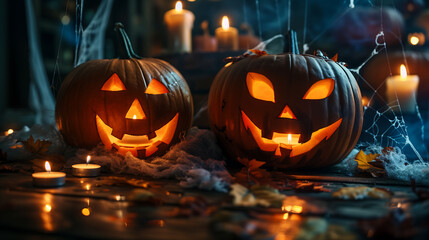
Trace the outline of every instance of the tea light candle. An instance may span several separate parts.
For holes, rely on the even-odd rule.
[[[99,175],[100,173],[101,166],[97,164],[89,164],[91,157],[92,156],[88,155],[86,160],[86,164],[76,164],[72,165],[72,172],[74,176],[83,177],[95,177]]]
[[[169,44],[170,50],[176,53],[187,53],[191,52],[192,48],[192,44],[191,31],[193,27],[193,23],[195,18],[194,14],[190,11],[183,9],[182,3],[181,1],[177,1],[175,8],[166,12],[164,16],[164,20],[167,25],[169,38]]]
[[[386,96],[389,104],[395,103],[397,98],[402,112],[409,113],[414,113],[416,110],[416,95],[417,89],[419,82],[419,77],[416,75],[407,75],[406,66],[402,64],[400,68],[401,75],[397,75],[386,78]],[[394,111],[398,111],[399,110],[394,109]]]
[[[49,162],[47,161],[46,160],[45,165],[46,172],[41,172],[33,173],[32,175],[33,179],[33,183],[35,186],[42,187],[57,187],[61,186],[65,184],[65,178],[66,174],[62,172],[51,172],[51,168]]]
[[[215,35],[217,40],[218,50],[221,51],[234,51],[238,50],[238,31],[235,27],[230,27],[229,20],[227,16],[222,17],[222,27],[217,28],[215,31]]]

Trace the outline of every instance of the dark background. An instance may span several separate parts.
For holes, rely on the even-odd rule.
[[[401,33],[392,33],[399,40],[391,42],[386,39],[389,50],[409,48],[406,38],[408,32],[426,32],[423,27],[415,23],[420,14],[424,12],[428,4],[422,0],[370,1],[355,1],[356,8],[349,8],[350,1],[338,0],[317,1],[313,0],[303,1],[291,0],[291,22],[288,21],[289,0],[198,0],[194,1],[183,1],[184,7],[195,14],[193,36],[202,34],[200,23],[207,19],[210,32],[213,36],[215,28],[219,27],[222,15],[229,15],[232,26],[239,28],[244,22],[251,28],[255,35],[265,40],[278,34],[286,34],[289,25],[297,31],[298,41],[302,51],[304,40],[309,46],[308,54],[319,48],[331,56],[339,52],[339,59],[347,63],[352,67],[357,67],[369,56],[375,45],[373,32],[378,32],[383,27],[387,35],[392,26],[382,17],[380,7],[396,9],[402,18],[404,25]],[[29,83],[32,77],[29,67],[29,53],[25,7],[25,0],[16,0],[12,1],[0,1],[0,73],[0,110],[2,114],[0,121],[0,130],[32,123],[32,116],[29,107]],[[163,21],[163,14],[174,7],[176,1],[168,0],[115,0],[106,33],[105,58],[115,57],[112,28],[115,22],[123,22],[132,41],[136,52],[144,57],[159,57],[171,61],[185,76],[191,83],[192,90],[193,70],[184,70],[182,58],[191,59],[193,55],[178,56],[169,54],[167,50],[167,31]],[[40,45],[44,63],[54,96],[64,78],[73,67],[75,44],[76,2],[72,0],[33,0]],[[202,77],[203,81],[209,81],[204,87],[210,86],[210,81],[222,64],[221,57],[211,54],[197,57],[211,58],[211,69],[207,69],[207,75]],[[83,28],[87,26],[95,13],[100,2],[96,0],[85,0],[83,8]],[[368,20],[363,20],[360,15],[346,17],[357,8],[373,9],[376,14],[369,21],[376,29],[367,26]],[[65,15],[71,20],[66,24],[61,23]],[[244,30],[240,28],[240,34],[245,34]],[[256,11],[259,2],[259,13]],[[427,44],[419,48],[425,49]]]

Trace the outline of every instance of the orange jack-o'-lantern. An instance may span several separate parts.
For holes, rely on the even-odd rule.
[[[310,168],[326,166],[342,160],[352,149],[356,143],[361,131],[363,116],[360,91],[354,78],[347,68],[332,60],[319,56],[292,54],[277,55],[251,56],[237,62],[227,65],[218,73],[211,87],[209,98],[209,114],[212,127],[220,141],[232,158],[239,157],[255,158],[267,162],[273,167],[286,168]]]
[[[130,152],[135,156],[143,158],[164,153],[174,143],[179,139],[179,134],[191,127],[193,111],[192,98],[188,85],[179,72],[169,64],[161,60],[155,59],[142,59],[133,52],[128,38],[121,24],[117,24],[116,28],[123,48],[121,59],[112,59],[94,60],[80,65],[69,74],[64,81],[57,96],[56,115],[57,125],[66,142],[72,145],[82,147],[91,147],[101,142],[109,149],[113,148],[122,153]]]

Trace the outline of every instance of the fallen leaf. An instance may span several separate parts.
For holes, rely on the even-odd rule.
[[[286,179],[283,181],[279,180],[275,180],[273,174],[264,169],[259,168],[265,164],[264,162],[253,159],[249,161],[247,158],[238,158],[238,161],[244,165],[242,169],[234,175],[234,182],[239,183],[244,186],[249,187],[256,184],[261,185],[269,185],[276,188],[282,188],[285,184]]]
[[[358,169],[364,172],[368,172],[369,173],[374,177],[379,177],[387,173],[385,171],[383,162],[379,159],[377,158],[381,155],[379,154],[372,154],[374,153],[366,154],[362,151],[364,150],[360,150],[358,154],[356,155],[355,160],[358,164]]]
[[[289,185],[297,192],[331,192],[331,190],[324,188],[324,187],[321,183],[317,183],[306,181],[297,180],[293,181],[289,180]]]
[[[267,52],[261,50],[255,49],[249,49],[249,51],[254,53],[255,54],[259,56],[263,56],[268,55]]]
[[[34,141],[34,139],[32,135],[26,140],[24,141],[21,140],[20,142],[22,142],[26,150],[33,154],[40,156],[45,155],[52,143],[49,141],[44,140],[40,140]]]
[[[286,195],[282,194],[276,189],[268,186],[254,185],[249,189],[240,184],[231,184],[232,191],[231,189],[230,194],[234,197],[233,204],[237,206],[252,207],[256,206],[269,207],[281,207],[284,199],[286,198]]]
[[[352,199],[352,200],[363,199],[371,198],[378,199],[386,199],[392,197],[392,193],[388,190],[383,188],[374,188],[363,186],[359,186],[357,187],[345,187],[341,188],[337,191],[332,194],[333,197],[347,200]]]
[[[161,205],[162,203],[162,201],[158,198],[156,198],[154,194],[150,191],[145,189],[136,189],[126,198],[130,201],[132,201],[141,204],[157,205]]]

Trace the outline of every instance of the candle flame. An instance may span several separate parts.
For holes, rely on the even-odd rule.
[[[180,12],[180,10],[181,12],[183,8],[182,3],[181,1],[177,1],[175,6],[175,10]]]
[[[86,164],[90,164],[89,163],[91,159],[91,156],[89,155],[87,155],[86,162]]]
[[[222,21],[222,29],[224,30],[228,30],[229,28],[229,20],[227,16],[223,16]]]
[[[420,41],[418,37],[414,36],[412,36],[409,40],[409,42],[413,45],[417,45],[419,42]]]
[[[133,115],[133,119],[137,119],[137,116],[135,115]]]
[[[13,133],[15,131],[13,129],[9,129],[8,131],[7,129],[6,136],[7,136]]]
[[[404,64],[401,64],[400,68],[400,72],[401,78],[405,79],[407,76],[407,72],[406,68]]]
[[[48,161],[45,162],[45,167],[46,171],[50,173],[51,171],[51,167]]]
[[[291,134],[288,134],[288,144],[291,144],[292,137]]]

